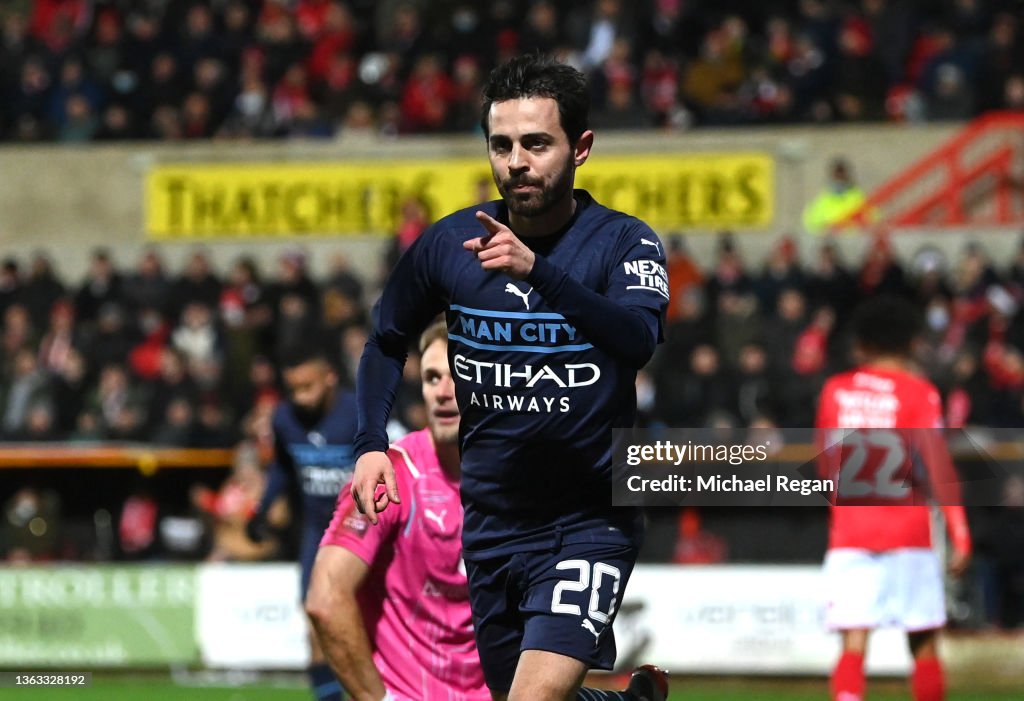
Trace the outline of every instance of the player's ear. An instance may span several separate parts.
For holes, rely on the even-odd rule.
[[[589,156],[594,140],[594,132],[586,129],[577,141],[574,148],[574,163],[576,167],[582,166]]]

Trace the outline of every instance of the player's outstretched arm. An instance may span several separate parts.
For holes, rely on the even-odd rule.
[[[364,348],[357,372],[356,392],[358,412],[358,428],[354,443],[356,457],[367,453],[386,451],[389,443],[386,428],[388,419],[402,376],[408,349],[413,341],[444,308],[444,301],[431,282],[430,243],[432,237],[429,229],[401,257],[389,277],[380,299],[373,309],[373,329]]]
[[[378,522],[377,513],[381,512],[391,503],[400,504],[400,499],[393,465],[385,452],[373,451],[362,454],[358,459],[354,471],[351,487],[352,496],[360,513],[364,513],[375,526]],[[378,485],[384,485],[385,489],[375,498]]]
[[[357,590],[368,575],[369,567],[361,558],[343,547],[329,546],[319,549],[306,602],[306,611],[330,665],[353,701],[380,701],[386,697],[387,690],[373,661],[371,645],[356,597]]]

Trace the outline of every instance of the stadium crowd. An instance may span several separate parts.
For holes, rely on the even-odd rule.
[[[1011,264],[999,269],[978,244],[966,244],[958,261],[950,265],[937,250],[926,248],[903,262],[883,236],[871,242],[859,263],[843,262],[836,245],[826,241],[815,251],[809,264],[803,265],[796,244],[790,237],[781,239],[766,260],[752,270],[727,234],[720,241],[716,262],[706,271],[693,264],[678,239],[669,238],[668,269],[675,297],[670,308],[667,340],[648,369],[655,389],[652,416],[671,425],[702,425],[724,420],[743,427],[763,417],[782,427],[813,426],[815,401],[824,376],[846,368],[851,363],[846,325],[851,309],[862,299],[887,292],[915,299],[926,315],[928,342],[920,350],[919,362],[945,392],[948,427],[979,426],[1016,427],[1024,417],[1021,392],[1024,387],[1024,244]]]
[[[684,128],[695,125],[886,120],[961,120],[991,109],[1024,110],[1024,38],[1013,0],[798,0],[753,3],[697,0],[646,0],[637,7],[622,0],[497,0],[491,3],[347,0],[11,0],[0,9],[0,140],[81,142],[132,139],[323,137],[346,133],[377,134],[468,132],[477,129],[479,88],[490,67],[513,54],[535,50],[554,53],[589,73],[593,86],[593,123],[600,128]]]
[[[158,248],[150,248],[127,270],[106,249],[97,249],[80,284],[64,282],[45,253],[27,260],[7,259],[0,265],[0,357],[3,371],[0,396],[0,429],[5,440],[142,440],[176,447],[231,447],[281,395],[276,361],[297,344],[319,343],[340,362],[342,375],[350,385],[365,341],[369,316],[367,288],[379,283],[355,273],[339,252],[326,278],[313,280],[300,250],[282,254],[270,275],[249,258],[240,258],[226,271],[215,270],[206,251],[196,248],[181,271],[168,271]],[[948,426],[1018,427],[1024,419],[1024,247],[1009,265],[998,267],[978,244],[966,244],[959,260],[949,264],[936,250],[924,249],[910,260],[901,260],[885,239],[876,239],[859,262],[843,261],[835,244],[826,240],[804,261],[793,238],[781,237],[765,261],[748,263],[728,233],[720,236],[716,260],[704,268],[687,253],[683,237],[668,236],[668,271],[674,297],[668,314],[667,339],[639,380],[639,401],[644,422],[675,426],[746,425],[765,420],[786,427],[812,427],[816,395],[825,376],[850,365],[845,328],[850,309],[864,297],[887,291],[915,298],[927,316],[929,341],[919,358],[945,393]],[[415,387],[399,405],[398,419],[409,430],[424,426]],[[410,385],[416,384],[416,365],[409,370]]]

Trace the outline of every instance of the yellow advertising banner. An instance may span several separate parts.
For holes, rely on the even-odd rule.
[[[402,203],[412,197],[424,202],[430,220],[497,196],[485,158],[475,159],[409,161],[158,165],[147,174],[145,186],[146,233],[153,239],[204,239],[230,237],[393,233],[399,224]],[[774,214],[775,178],[773,157],[761,153],[705,153],[688,155],[603,156],[594,158],[577,171],[576,186],[589,190],[601,204],[635,215],[661,232],[690,228],[746,228],[770,226]]]

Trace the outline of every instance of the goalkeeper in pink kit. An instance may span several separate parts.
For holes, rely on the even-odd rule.
[[[459,492],[458,410],[447,358],[447,329],[442,325],[429,328],[420,342],[422,386],[430,427],[407,436],[388,450],[404,500],[380,515],[377,527],[358,511],[348,489],[342,490],[335,513],[323,537],[306,606],[329,662],[354,701],[422,701],[430,698],[451,701],[490,701],[475,644],[461,545],[462,509]]]

